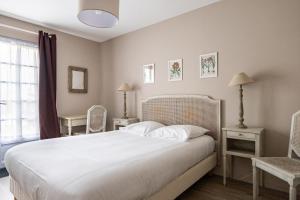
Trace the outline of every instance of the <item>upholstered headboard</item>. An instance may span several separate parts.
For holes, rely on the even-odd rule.
[[[197,95],[168,95],[166,96],[157,96],[148,98],[142,102],[142,120],[145,121],[151,120],[152,121],[156,121],[168,125],[183,124],[187,124],[201,126],[211,131],[210,135],[216,140],[217,146],[217,151],[220,143],[221,131],[221,101],[219,100],[213,99],[207,96]]]

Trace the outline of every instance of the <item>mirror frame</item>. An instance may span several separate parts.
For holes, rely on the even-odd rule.
[[[68,89],[70,93],[87,93],[88,91],[88,70],[86,68],[71,66],[69,66],[68,69]],[[76,71],[83,72],[84,74],[84,81],[83,79],[84,83],[83,83],[84,85],[84,89],[73,89],[72,84],[73,77],[73,73],[71,72]]]

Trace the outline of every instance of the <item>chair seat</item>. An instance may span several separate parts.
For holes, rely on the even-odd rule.
[[[256,167],[258,164],[258,167],[262,165],[262,166],[266,166],[267,168],[268,169],[264,168],[262,169],[268,172],[271,173],[272,173],[272,169],[278,172],[283,173],[291,177],[296,178],[300,177],[300,161],[298,160],[286,157],[260,157],[256,158],[252,158],[254,159],[252,160],[256,162]]]

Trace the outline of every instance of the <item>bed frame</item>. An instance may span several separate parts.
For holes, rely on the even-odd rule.
[[[210,130],[211,130],[210,134],[216,141],[216,151],[210,155],[205,159],[201,161],[197,164],[171,182],[159,191],[150,197],[149,200],[171,200],[177,197],[207,173],[215,168],[218,163],[220,155],[221,119],[221,101],[219,100],[213,99],[207,96],[197,95],[169,95],[165,96],[158,96],[145,99],[142,103],[142,120],[146,122],[150,120],[160,122],[166,125],[187,124],[201,126]],[[24,193],[18,183],[11,178],[10,181],[10,188],[16,200],[33,200],[28,198],[28,195]]]

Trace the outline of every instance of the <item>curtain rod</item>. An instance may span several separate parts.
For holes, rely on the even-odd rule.
[[[28,30],[21,28],[5,24],[1,23],[0,22],[0,27],[2,27],[12,29],[14,30],[23,32],[35,35],[38,35],[38,33],[33,31]]]

